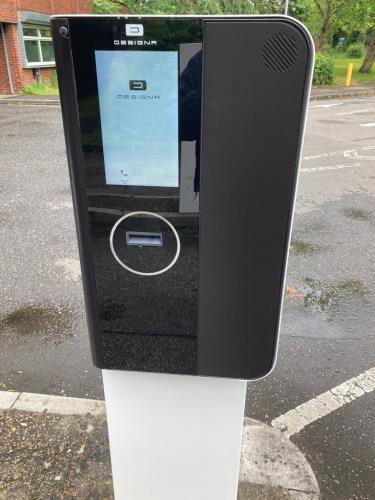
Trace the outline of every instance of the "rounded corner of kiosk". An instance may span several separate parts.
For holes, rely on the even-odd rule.
[[[277,359],[277,349],[274,353],[269,365],[264,367],[262,370],[256,373],[253,372],[250,377],[246,380],[250,381],[257,381],[261,380],[266,377],[272,373],[276,365]]]
[[[238,376],[235,374],[227,375],[228,378],[235,378],[240,380],[253,381],[258,381],[266,377],[272,373],[276,365],[277,360],[278,348],[278,341],[279,339],[277,335],[276,347],[272,353],[270,358],[264,360],[263,364],[257,366],[253,365],[248,368],[242,366],[240,372]]]
[[[240,380],[250,381],[249,382],[261,380],[266,377],[272,373],[276,365],[277,359],[277,345],[270,359],[264,360],[263,366],[254,367],[256,366],[251,366],[247,372],[245,367],[241,367],[241,371],[237,377],[232,374],[227,376],[227,378],[236,378]]]
[[[91,354],[92,360],[92,362],[95,367],[102,370],[103,369],[107,369],[108,367],[106,366],[102,357],[100,358],[96,355],[93,353]]]
[[[306,26],[302,22],[295,18],[291,16],[281,16],[279,19],[282,23],[287,25],[292,28],[304,37],[308,51],[308,56],[314,56],[315,52],[315,48],[312,36],[310,32]]]

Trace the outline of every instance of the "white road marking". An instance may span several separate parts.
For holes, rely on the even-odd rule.
[[[347,165],[343,164],[333,165],[324,166],[307,168],[301,168],[300,171],[302,173],[308,173],[321,171],[334,170],[338,170],[347,168],[360,167],[362,166],[362,164],[357,162],[358,163]]]
[[[344,151],[333,151],[335,152],[323,153],[315,155],[306,156],[301,159],[304,161],[306,161],[318,159],[325,157],[327,157],[336,156],[344,153]]]
[[[341,102],[339,103],[335,103],[323,104],[314,106],[310,106],[309,109],[327,108],[329,108],[341,105],[344,104]]]
[[[367,113],[370,112],[375,111],[375,108],[369,108],[367,109],[357,110],[346,112],[337,113],[336,116],[341,116],[357,114]]]
[[[346,150],[336,151],[314,155],[306,156],[301,159],[304,161],[308,161],[322,158],[342,155],[344,156],[352,152],[357,152],[357,150],[356,149],[352,149],[350,150]],[[361,148],[359,149],[361,150],[374,150],[375,146],[366,146]]]
[[[302,404],[273,420],[270,424],[281,431],[289,437],[299,432],[305,427],[310,424],[362,396],[375,390],[375,366],[361,374],[348,380],[341,384],[326,392],[321,394],[307,402]]]
[[[353,159],[368,160],[372,161],[375,160],[375,156],[362,155],[357,152],[359,151],[353,150],[349,150],[344,152],[344,157],[347,158]]]
[[[56,260],[54,264],[57,266],[62,268],[67,278],[72,281],[76,282],[80,281],[81,277],[81,272],[80,263],[79,259],[75,258],[70,258],[66,257],[68,258],[64,258]]]
[[[69,200],[66,200],[58,202],[52,202],[47,204],[48,208],[51,210],[59,210],[67,208],[69,209],[73,208],[73,206],[72,201],[68,199]]]
[[[340,156],[353,160],[375,161],[375,156],[371,156],[367,155],[361,153],[365,151],[370,151],[375,150],[375,146],[366,146],[359,149],[360,150],[355,149],[336,151],[314,155],[306,156],[302,158],[303,162],[318,160],[323,158],[327,158]],[[363,166],[362,163],[357,162],[350,164],[343,164],[329,165],[313,167],[305,167],[300,169],[300,172],[305,173],[318,172],[322,171],[337,170],[348,168],[360,167]]]
[[[372,123],[367,123],[359,124],[359,126],[366,127],[375,127],[375,122],[370,122]]]

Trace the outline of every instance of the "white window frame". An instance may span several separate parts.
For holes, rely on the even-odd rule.
[[[41,30],[46,29],[51,29],[49,25],[40,25],[29,23],[22,23],[21,27],[23,46],[24,55],[25,59],[26,67],[30,68],[37,67],[48,67],[55,66],[55,61],[43,61],[43,57],[41,45],[41,41],[48,41],[52,43],[52,36],[46,37],[41,35]],[[36,41],[37,43],[38,52],[40,61],[38,62],[28,62],[26,52],[26,48],[25,41]],[[35,36],[23,35],[23,28],[37,29],[37,35]]]

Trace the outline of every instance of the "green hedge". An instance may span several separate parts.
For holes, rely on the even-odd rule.
[[[348,57],[355,58],[362,58],[364,54],[364,49],[362,44],[351,44],[353,45],[349,45],[346,51]]]
[[[334,61],[333,57],[321,53],[317,53],[316,55],[313,80],[313,85],[320,86],[329,85],[333,83],[334,79]]]

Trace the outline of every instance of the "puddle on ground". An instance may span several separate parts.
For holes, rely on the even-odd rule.
[[[368,211],[356,208],[349,208],[344,210],[344,214],[349,218],[356,220],[362,221],[366,221],[370,220],[371,216],[371,215]]]
[[[311,243],[306,241],[297,239],[293,239],[290,246],[293,253],[297,255],[312,255],[317,253],[321,251],[321,246],[316,244]]]
[[[8,333],[12,333],[19,337],[28,337],[37,336],[51,341],[56,344],[63,342],[67,337],[71,337],[78,317],[77,312],[61,306],[44,307],[35,305],[27,305],[9,313],[0,320],[0,332]]]
[[[304,306],[309,309],[319,312],[323,312],[327,314],[331,317],[335,316],[340,306],[350,300],[355,299],[363,300],[365,298],[369,291],[361,281],[354,279],[345,280],[336,284],[331,284],[311,278],[304,278],[304,285],[300,290],[303,296]]]

